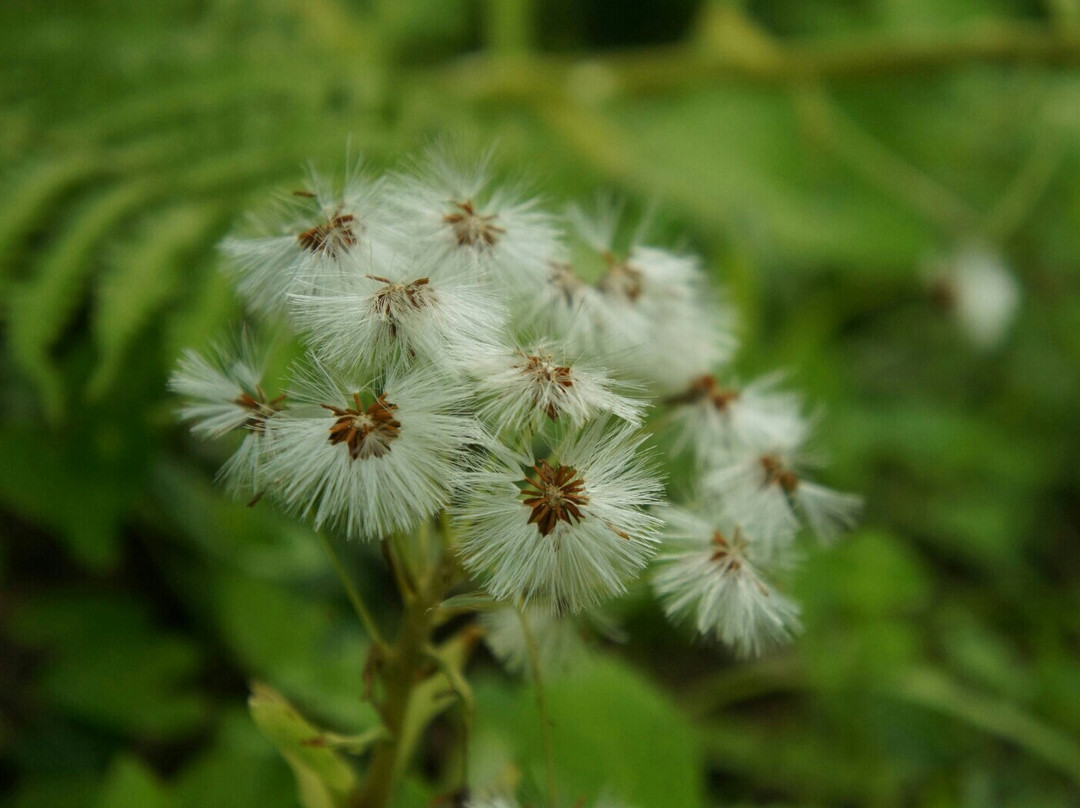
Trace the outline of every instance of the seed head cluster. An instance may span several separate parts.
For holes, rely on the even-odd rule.
[[[582,620],[653,564],[653,588],[670,617],[743,653],[757,653],[798,630],[798,608],[774,584],[792,564],[794,542],[804,527],[829,540],[854,522],[860,501],[813,482],[812,421],[778,375],[743,384],[730,369],[736,347],[728,309],[712,289],[701,258],[654,244],[645,226],[631,227],[619,206],[604,203],[550,214],[535,197],[496,177],[488,159],[463,160],[435,147],[398,172],[375,179],[356,169],[339,188],[315,174],[286,200],[278,214],[222,243],[228,269],[258,331],[181,358],[170,386],[186,400],[181,413],[199,437],[243,436],[220,474],[231,490],[249,502],[262,500],[354,540],[377,541],[411,533],[443,513],[462,567],[493,599],[521,606],[559,654],[569,658],[562,620]],[[304,346],[283,381],[264,379],[264,350],[298,341]],[[521,661],[513,622],[491,617],[501,659]],[[690,469],[682,505],[668,502],[664,467]]]

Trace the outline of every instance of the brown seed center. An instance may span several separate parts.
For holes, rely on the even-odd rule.
[[[373,307],[376,313],[390,322],[392,330],[396,328],[396,321],[407,312],[420,310],[433,304],[435,300],[435,294],[429,284],[429,278],[423,277],[408,283],[399,283],[380,276],[368,275],[367,277],[385,284],[374,296]]]
[[[785,464],[783,460],[777,455],[766,455],[761,458],[761,463],[765,473],[765,485],[778,485],[787,494],[792,494],[797,489],[799,482],[798,476],[789,468]]]
[[[608,251],[603,256],[608,266],[607,272],[599,279],[598,286],[601,291],[624,299],[631,302],[636,302],[643,292],[643,275],[641,271],[633,266],[627,261],[618,261],[612,252]]]
[[[248,410],[250,414],[243,426],[247,430],[262,434],[265,430],[267,420],[276,413],[284,409],[284,401],[286,397],[284,394],[270,400],[261,385],[257,385],[254,394],[245,392],[232,401],[236,405]]]
[[[584,518],[581,508],[588,504],[589,499],[585,491],[585,483],[574,467],[559,465],[551,466],[545,459],[533,467],[535,477],[526,475],[523,492],[523,504],[532,510],[527,523],[535,523],[541,535],[546,536],[554,531],[559,521],[571,524]]]
[[[545,390],[566,390],[574,385],[570,366],[555,365],[553,355],[542,353],[527,355],[522,352],[523,361],[515,366],[520,372],[535,384],[534,401],[538,406],[544,399]],[[557,420],[559,413],[558,403],[549,396],[545,404],[545,412],[551,420]]]
[[[685,392],[667,399],[669,404],[694,404],[704,402],[712,405],[717,411],[724,411],[731,403],[739,398],[740,394],[738,390],[724,388],[713,375],[705,375],[694,380]]]
[[[553,261],[548,263],[550,268],[549,283],[556,289],[566,306],[574,306],[580,292],[588,285],[575,271],[570,263]]]
[[[494,247],[500,237],[507,231],[494,223],[498,214],[483,215],[477,212],[471,199],[461,202],[453,201],[453,211],[443,217],[443,222],[449,225],[459,246],[477,247],[483,249]]]
[[[715,549],[711,557],[712,561],[724,564],[734,570],[738,570],[741,564],[738,555],[743,543],[740,529],[737,525],[730,542],[720,530],[715,530],[712,539],[712,544]]]
[[[368,407],[364,409],[359,392],[353,394],[354,408],[341,408],[325,404],[320,405],[334,414],[336,419],[329,429],[329,441],[332,445],[345,444],[353,460],[382,457],[390,452],[391,444],[400,433],[401,424],[395,417],[396,405],[389,402],[385,393],[380,396]]]
[[[358,242],[357,229],[359,225],[354,214],[341,214],[340,209],[323,222],[297,235],[297,239],[302,247],[315,254],[321,254],[334,258],[342,254]]]

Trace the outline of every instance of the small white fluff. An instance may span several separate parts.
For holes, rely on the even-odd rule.
[[[213,347],[207,357],[191,349],[186,350],[169,380],[169,389],[187,399],[180,409],[181,418],[192,423],[192,433],[201,438],[215,438],[242,427],[253,417],[271,415],[271,405],[261,384],[263,373],[262,363],[256,358],[253,343],[246,333],[233,344],[219,344]]]
[[[657,559],[652,584],[670,619],[692,623],[701,635],[715,637],[742,656],[755,656],[771,646],[787,641],[799,628],[799,606],[768,583],[765,571],[786,562],[785,553],[778,555],[773,542],[762,542],[721,507],[715,505],[697,510],[666,506],[660,513],[666,524],[663,547]]]
[[[588,650],[584,637],[587,628],[577,615],[555,615],[550,607],[534,605],[524,608],[524,615],[537,646],[537,655],[543,676],[565,674],[580,667],[586,661]],[[508,671],[531,679],[531,659],[527,640],[518,611],[513,605],[504,607],[481,613],[480,622],[485,632],[484,639],[494,655]]]
[[[711,462],[748,448],[801,442],[809,426],[803,414],[803,403],[801,395],[777,389],[782,377],[779,373],[770,375],[743,386],[722,384],[712,373],[697,378],[682,392],[668,399],[674,452],[691,451],[700,463]]]
[[[639,226],[629,237],[629,246],[621,250],[617,244],[622,208],[609,202],[591,214],[578,207],[571,208],[568,217],[596,263],[604,268],[594,287],[597,296],[586,313],[596,320],[594,326],[604,337],[596,342],[610,368],[642,382],[659,395],[673,395],[730,358],[735,348],[728,310],[711,295],[700,259],[695,255],[671,251],[644,244],[646,225]]]
[[[386,261],[362,250],[352,255],[353,265],[350,272],[321,280],[317,293],[290,295],[290,310],[296,327],[307,337],[312,350],[329,365],[349,371],[398,370],[427,361],[440,366],[466,365],[477,355],[489,351],[504,329],[506,311],[487,283],[470,272],[465,258],[447,258],[438,263],[413,261],[398,255]]]
[[[266,477],[275,481],[274,496],[287,510],[312,519],[316,528],[337,528],[351,538],[378,539],[409,529],[447,504],[453,489],[462,477],[466,445],[484,440],[477,422],[459,412],[463,392],[453,381],[427,368],[391,375],[384,385],[355,384],[312,358],[298,369],[290,398],[295,406],[269,425],[275,451],[268,457]]]
[[[954,315],[961,329],[973,345],[980,350],[989,350],[1000,344],[1006,336],[1014,320],[1020,304],[1021,292],[1019,283],[999,252],[979,243],[963,244],[950,258],[939,263],[933,271],[932,281],[934,290]]]
[[[263,491],[259,468],[270,445],[266,426],[284,407],[284,396],[270,397],[262,387],[263,363],[258,357],[253,338],[246,331],[232,344],[218,344],[207,357],[193,350],[185,351],[169,381],[169,388],[187,399],[180,412],[182,418],[192,423],[192,433],[205,439],[217,438],[234,431],[244,430],[244,437],[236,451],[219,471],[218,477],[233,496],[251,498]]]
[[[801,435],[798,441],[776,442],[766,447],[749,448],[735,452],[703,475],[703,486],[709,493],[722,497],[732,516],[742,523],[753,525],[762,542],[775,542],[788,536],[793,527],[805,522],[821,541],[832,542],[844,531],[854,526],[862,507],[862,500],[858,496],[832,490],[806,479],[805,474],[809,459],[803,449]]]
[[[467,476],[464,488],[470,493],[456,514],[461,556],[466,567],[482,579],[486,590],[496,598],[526,605],[534,600],[558,613],[576,612],[625,590],[626,583],[635,577],[655,552],[659,522],[643,509],[662,500],[662,486],[647,454],[638,451],[645,438],[629,423],[608,424],[606,419],[595,421],[556,450],[557,461],[540,460],[502,450],[490,467]]]
[[[636,425],[640,424],[645,403],[623,395],[630,389],[614,380],[599,366],[572,355],[563,344],[553,341],[541,341],[526,347],[500,347],[476,358],[471,367],[482,403],[479,410],[480,417],[500,435],[515,434],[530,439],[542,429],[546,422],[556,422],[576,430],[591,419],[608,413]]]
[[[356,166],[349,174],[342,188],[338,189],[314,171],[310,172],[309,189],[294,192],[273,218],[273,222],[256,220],[251,229],[260,234],[249,237],[234,236],[224,239],[220,248],[229,260],[225,268],[233,276],[238,291],[254,311],[265,314],[284,312],[289,293],[310,293],[312,279],[328,274],[357,250],[380,255],[388,238],[388,222],[382,214],[382,182],[366,178]]]
[[[397,220],[396,237],[399,250],[426,255],[438,262],[464,253],[475,260],[476,266],[508,296],[533,295],[546,280],[548,258],[556,253],[559,240],[553,217],[538,207],[537,200],[495,181],[490,172],[490,153],[477,160],[457,155],[444,143],[428,148],[407,173],[400,173],[390,179],[387,198]]]
[[[736,343],[725,320],[729,318],[720,302],[712,299],[699,259],[651,247],[636,246],[624,261],[609,258],[609,267],[598,283],[605,305],[601,308],[604,331],[610,335],[608,359],[616,363],[613,367],[639,378],[660,394],[672,394],[731,358]]]
[[[466,804],[466,808],[520,808],[520,805],[514,797],[505,795],[495,795],[491,796],[482,796],[478,798],[470,798]]]

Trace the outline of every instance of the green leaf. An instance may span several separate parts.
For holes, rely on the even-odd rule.
[[[202,666],[201,650],[185,637],[163,632],[152,624],[141,603],[123,598],[52,591],[49,595],[22,602],[12,615],[6,631],[17,642],[49,652],[39,677],[42,699],[56,711],[131,737],[165,741],[187,737],[204,725],[208,713],[205,697],[193,690],[191,680]]]
[[[12,287],[7,315],[11,354],[38,388],[49,417],[55,421],[61,413],[64,391],[63,381],[49,351],[80,305],[87,279],[93,271],[102,241],[137,210],[153,192],[145,183],[132,183],[112,187],[99,193],[75,209],[74,218],[62,227],[57,224],[50,247],[40,259],[31,278]]]
[[[321,732],[309,723],[276,691],[259,683],[254,683],[248,705],[255,723],[288,762],[296,777],[301,804],[306,808],[348,808],[358,784],[356,774],[334,749],[313,742],[320,738]]]
[[[93,333],[101,358],[88,386],[90,397],[98,397],[115,382],[129,347],[160,309],[173,297],[184,277],[185,261],[190,260],[194,248],[201,246],[215,233],[220,214],[217,206],[188,204],[164,210],[145,226],[134,244],[114,253],[100,281],[93,319]]]
[[[444,600],[435,608],[442,612],[450,614],[455,612],[490,611],[506,605],[497,601],[485,592],[477,591],[453,596]]]
[[[57,198],[75,184],[86,181],[94,163],[84,154],[74,154],[62,158],[56,156],[24,165],[16,175],[7,179],[0,195],[0,290],[2,290],[14,266],[13,257],[18,254],[17,245],[21,239],[26,239],[38,222],[52,219],[50,208],[55,208]]]
[[[165,787],[151,771],[136,758],[125,756],[115,760],[106,778],[97,802],[97,808],[171,808],[174,804]]]
[[[337,611],[331,601],[298,596],[283,586],[237,576],[220,576],[213,585],[211,607],[218,627],[227,646],[233,650],[249,675],[269,680],[291,695],[303,699],[313,712],[335,722],[336,728],[351,732],[362,732],[378,723],[374,711],[363,699],[362,672],[370,645],[351,611]]]
[[[666,695],[623,662],[600,657],[586,672],[573,674],[546,685],[546,698],[551,717],[557,779],[563,801],[569,804],[581,797],[591,800],[605,791],[632,805],[689,808],[703,805],[703,754],[698,734]],[[521,686],[512,690],[490,681],[476,683],[477,727],[471,764],[470,783],[481,788],[501,775],[504,764],[514,763],[538,783],[544,782],[540,720],[532,690]]]
[[[133,491],[121,470],[105,465],[91,453],[86,441],[62,441],[46,438],[43,427],[0,427],[0,458],[18,458],[18,462],[0,463],[0,502],[31,523],[55,532],[79,562],[93,569],[102,570],[113,568],[119,557],[120,525],[131,499]]]
[[[294,779],[286,763],[255,726],[248,711],[238,706],[220,714],[214,734],[176,776],[173,781],[173,797],[178,808],[206,808],[210,806],[229,806],[259,808],[296,808]]]

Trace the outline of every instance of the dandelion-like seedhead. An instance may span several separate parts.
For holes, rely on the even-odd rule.
[[[658,558],[653,586],[668,615],[674,620],[689,622],[702,634],[714,637],[731,646],[741,655],[754,655],[769,646],[788,639],[798,628],[799,606],[772,586],[768,577],[770,571],[790,565],[793,532],[764,541],[754,528],[732,517],[715,498],[709,506],[693,510],[669,506],[661,513],[666,525],[663,548]]]
[[[547,604],[554,612],[575,612],[624,591],[627,583],[638,575],[655,552],[660,522],[646,510],[662,501],[662,485],[648,454],[638,451],[645,437],[628,424],[614,425],[599,419],[557,449],[557,461],[509,454],[465,478],[469,494],[456,514],[464,566],[480,576],[486,589],[497,599]]]
[[[478,423],[462,409],[467,391],[453,380],[428,368],[396,373],[385,380],[360,381],[357,377],[335,373],[313,358],[298,369],[290,396],[293,406],[269,426],[273,450],[265,460],[265,477],[274,481],[273,496],[287,510],[312,519],[316,528],[332,527],[353,538],[378,539],[409,530],[447,504],[467,464],[467,447],[484,439]]]
[[[736,348],[730,318],[697,255],[660,247],[645,226],[629,227],[617,204],[555,216],[519,186],[498,180],[488,158],[468,159],[443,146],[428,150],[406,169],[378,179],[355,167],[340,188],[313,174],[251,235],[232,236],[221,245],[231,274],[252,315],[295,332],[305,347],[286,380],[263,381],[262,362],[252,341],[183,356],[169,386],[186,399],[180,414],[199,437],[244,436],[220,474],[235,495],[271,504],[354,540],[390,540],[415,531],[427,537],[437,515],[444,548],[504,609],[484,618],[489,644],[511,668],[522,668],[525,653],[516,610],[523,609],[546,660],[575,659],[582,612],[624,591],[664,546],[652,584],[670,616],[745,653],[755,653],[796,631],[798,607],[773,587],[772,572],[789,562],[802,525],[829,539],[853,523],[860,502],[808,480],[805,444],[812,429],[797,395],[781,389],[776,376],[739,386],[730,365]],[[667,504],[663,465],[680,452],[692,455],[691,472],[708,508],[703,512]],[[645,450],[650,424],[662,437]]]

